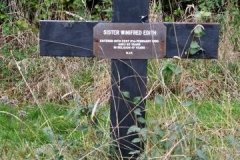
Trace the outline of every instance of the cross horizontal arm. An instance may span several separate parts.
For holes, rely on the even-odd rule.
[[[55,56],[84,57],[94,57],[93,50],[93,27],[99,22],[81,22],[59,21],[52,21],[48,20],[46,21],[40,21],[40,55],[43,56]]]
[[[84,22],[62,21],[47,21],[43,20],[45,21],[40,21],[40,56],[61,56],[90,57],[94,57],[93,50],[93,28],[98,22]],[[166,53],[165,58],[173,58],[174,56],[178,56],[182,58],[207,59],[214,59],[218,58],[219,27],[219,23],[207,23],[201,24],[204,28],[205,35],[200,38],[194,38],[201,46],[204,52],[200,52],[193,55],[189,55],[188,52],[190,45],[193,40],[192,32],[194,28],[198,24],[194,23],[176,23],[164,22],[164,24],[167,28],[166,49]]]

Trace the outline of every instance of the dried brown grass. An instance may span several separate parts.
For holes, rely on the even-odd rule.
[[[101,104],[107,104],[109,99],[111,86],[110,81],[110,66],[109,61],[93,59],[93,61],[82,58],[63,58],[61,61],[54,58],[39,57],[39,51],[37,51],[32,53],[29,57],[18,62],[19,65],[29,85],[40,102],[58,101],[63,102],[71,101],[75,95],[80,95],[82,103],[95,102],[99,99]],[[178,82],[174,81],[166,86],[161,83],[161,78],[158,79],[156,85],[161,87],[156,87],[155,93],[165,91],[164,87],[171,91],[178,91],[178,93],[182,93],[186,87],[190,87],[195,88],[191,91],[184,95],[187,98],[206,97],[213,95],[217,97],[224,90],[228,92],[231,92],[234,97],[239,97],[239,85],[232,77],[232,73],[229,72],[226,64],[231,61],[235,63],[239,64],[239,52],[235,51],[233,46],[229,40],[234,29],[231,23],[233,17],[229,14],[226,18],[222,26],[224,29],[224,33],[222,29],[219,47],[219,62],[215,63],[213,60],[214,65],[218,65],[224,71],[223,75],[210,73],[204,78],[199,78],[200,74],[203,71],[192,73],[188,68],[189,64],[196,67],[198,71],[202,67],[205,69],[212,66],[210,61],[206,66],[204,60],[198,64],[193,64],[194,62],[180,60],[178,63],[184,69]],[[25,50],[32,46],[37,44],[39,40],[36,34],[30,29],[21,31],[16,35],[0,36],[0,43],[1,47],[7,44],[11,44],[14,50],[18,49]],[[8,96],[18,100],[22,103],[30,103],[34,102],[31,94],[29,90],[21,79],[16,79],[15,84],[5,86],[4,89],[1,89],[0,96]],[[92,75],[93,81],[76,88],[73,84],[72,81],[73,76],[78,72],[83,72],[86,65],[89,65],[90,71]],[[154,10],[157,4],[152,3],[150,11],[150,22],[162,22],[162,13]],[[6,59],[4,55],[0,54],[0,60],[5,60],[9,62],[8,67],[15,71],[14,74],[19,74],[13,59]],[[161,60],[157,60],[153,65],[161,66]],[[14,8],[21,13],[23,9],[19,8]],[[151,90],[152,85],[147,87]],[[169,60],[174,63],[175,60]],[[88,89],[92,86],[92,90]],[[154,73],[158,76],[158,73]],[[150,80],[153,77],[149,77]]]

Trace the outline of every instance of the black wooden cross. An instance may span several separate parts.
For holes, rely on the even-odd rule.
[[[132,156],[129,152],[136,150],[143,151],[144,147],[142,143],[132,143],[132,139],[139,137],[135,134],[127,134],[129,127],[136,124],[136,120],[133,111],[137,106],[132,103],[133,97],[140,97],[144,98],[146,95],[147,71],[147,59],[132,59],[126,55],[123,59],[116,58],[111,60],[111,83],[112,87],[111,94],[110,109],[111,125],[110,129],[113,140],[117,146],[116,148],[122,157],[130,158],[128,157],[136,158],[138,154]],[[99,22],[51,21],[40,21],[40,52],[41,56],[64,56],[87,57],[94,57],[93,50],[93,29]],[[218,57],[219,25],[215,23],[207,24],[201,24],[204,28],[205,35],[200,38],[195,38],[201,45],[201,50],[195,54],[191,55],[189,53],[190,44],[193,39],[192,32],[194,28],[197,24],[193,23],[167,23],[163,23],[166,27],[166,53],[165,58],[172,58],[176,56],[183,58],[206,59],[217,59]],[[147,22],[146,14],[148,16],[149,0],[138,0],[134,1],[126,0],[113,0],[113,19],[112,23],[140,23]],[[138,106],[141,110],[143,118],[145,115],[145,100],[142,100]],[[123,91],[128,91],[130,94],[130,100],[123,96]],[[139,127],[144,127],[143,125]]]

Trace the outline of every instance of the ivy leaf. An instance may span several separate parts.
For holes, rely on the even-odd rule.
[[[130,98],[130,93],[127,91],[122,91],[123,96],[126,98]]]
[[[194,29],[194,36],[198,38],[202,37],[205,33],[204,33],[203,29],[204,29],[202,25],[197,25]]]
[[[192,55],[196,54],[199,50],[200,49],[194,48],[190,48],[189,53]]]
[[[194,33],[196,34],[200,34],[203,30],[202,26],[199,25],[194,28]]]
[[[199,50],[199,49],[194,48],[190,48],[189,53],[189,54],[193,55],[197,53]]]
[[[197,41],[192,41],[190,45],[190,48],[200,48],[200,47]]]
[[[134,114],[137,115],[143,115],[141,113],[141,109],[140,108],[136,108],[134,111]]]
[[[139,95],[138,97],[134,97],[133,102],[135,105],[139,103],[141,99],[141,97]]]

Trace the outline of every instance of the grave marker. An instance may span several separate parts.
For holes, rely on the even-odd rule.
[[[192,31],[197,24],[193,23],[167,23],[141,24],[147,19],[146,16],[148,14],[149,0],[139,0],[135,1],[123,0],[113,0],[113,23],[84,22],[64,21],[40,21],[40,56],[65,56],[88,57],[94,57],[93,50],[95,50],[95,54],[101,58],[111,58],[111,85],[112,85],[110,105],[111,126],[110,129],[113,140],[117,145],[117,149],[122,157],[128,158],[132,157],[132,159],[138,157],[138,154],[132,156],[129,152],[135,150],[144,151],[144,146],[142,142],[136,143],[132,143],[133,139],[139,137],[135,134],[131,134],[127,135],[128,128],[137,123],[133,111],[136,107],[132,102],[134,97],[138,97],[145,98],[146,94],[147,72],[147,58],[172,58],[176,56],[183,58],[208,59],[216,59],[218,56],[219,24],[215,23],[205,24],[201,24],[205,29],[205,35],[200,38],[194,38]],[[123,40],[144,40],[144,36],[138,39],[137,36],[142,30],[147,30],[151,32],[151,36],[156,35],[156,37],[146,38],[146,40],[160,40],[155,44],[151,42],[144,45],[133,42],[130,46],[138,45],[147,48],[147,53],[139,51],[139,55],[136,48],[126,51],[123,46],[129,46],[125,44],[120,45],[119,43],[126,43]],[[189,54],[190,43],[195,39],[201,46],[202,50],[193,55]],[[143,118],[145,115],[145,99],[143,99],[137,107],[140,108]],[[121,38],[119,34],[123,30],[127,30],[131,35],[127,38]],[[109,40],[116,40],[115,44],[111,42],[105,45],[107,36],[111,36],[116,38],[109,38]],[[124,90],[130,93],[129,99],[123,96]],[[99,35],[98,31],[104,34],[104,27],[109,30],[116,30],[114,31],[105,31],[105,35]],[[155,33],[151,26],[160,26],[161,29],[157,29]],[[138,29],[128,29],[131,25]],[[141,127],[144,127],[144,124],[137,124]],[[132,33],[128,30],[136,30]],[[164,26],[166,26],[166,31],[164,31]],[[123,52],[118,50],[125,50]]]
[[[94,28],[94,55],[100,58],[115,59],[143,59],[158,58],[162,58],[165,56],[166,42],[166,27],[161,23],[154,23],[150,24],[144,23],[145,24],[131,23],[128,24],[124,23],[111,23],[113,24],[105,23],[98,23]]]

